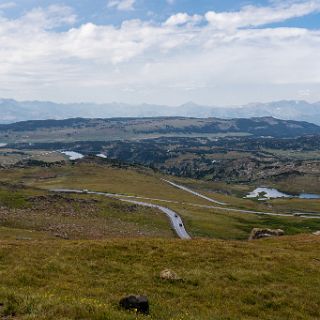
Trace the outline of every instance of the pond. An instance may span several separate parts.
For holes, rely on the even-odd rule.
[[[258,200],[264,200],[278,198],[290,198],[311,199],[320,199],[320,195],[316,194],[302,193],[298,195],[293,195],[284,193],[279,191],[279,190],[272,188],[263,187],[259,187],[254,190],[248,194],[245,198],[258,198]]]
[[[80,153],[72,151],[64,151],[60,153],[64,154],[69,157],[70,160],[74,160],[81,159],[85,156],[84,155]]]
[[[299,196],[299,198],[304,199],[320,199],[320,195],[319,194],[315,194],[301,193]]]
[[[97,154],[96,156],[104,159],[107,159],[107,156],[105,154],[99,153],[101,154]]]

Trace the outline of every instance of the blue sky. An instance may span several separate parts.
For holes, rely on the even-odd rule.
[[[261,1],[217,0],[174,0],[170,1],[164,0],[136,0],[133,6],[133,10],[119,10],[115,7],[108,7],[108,1],[104,0],[83,0],[79,1],[71,0],[60,1],[42,0],[22,0],[14,2],[16,5],[6,10],[9,17],[16,18],[25,12],[36,7],[43,7],[52,5],[53,3],[57,4],[66,5],[73,7],[79,16],[78,25],[85,22],[93,22],[97,24],[113,24],[118,25],[123,21],[129,19],[136,19],[161,21],[178,12],[185,12],[189,14],[204,14],[211,10],[219,12],[230,11],[236,11],[247,5],[266,6],[270,4],[268,0]],[[320,14],[318,13],[286,21],[280,25],[290,26],[294,26],[310,28],[320,28]],[[0,1],[0,3],[11,3],[11,1]]]
[[[190,101],[210,105],[246,104],[250,102],[286,99],[320,101],[320,0],[274,0],[270,1],[200,0],[62,0],[57,1],[43,0],[0,0],[0,97],[24,100],[83,101],[109,102],[118,101],[133,103],[160,103],[175,105]]]

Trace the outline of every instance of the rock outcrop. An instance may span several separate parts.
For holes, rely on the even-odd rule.
[[[284,235],[284,231],[280,229],[268,229],[258,228],[254,228],[251,232],[250,237],[249,235],[249,240],[253,240],[258,239],[269,237],[280,236]]]
[[[160,278],[164,280],[177,281],[181,280],[181,278],[173,271],[169,269],[166,269],[160,272]]]

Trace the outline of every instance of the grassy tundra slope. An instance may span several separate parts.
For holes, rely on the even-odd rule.
[[[131,320],[138,319],[171,320],[190,320],[287,319],[293,320],[308,319],[315,320],[320,318],[320,258],[319,254],[320,238],[310,233],[320,229],[320,219],[304,219],[296,217],[259,216],[252,214],[243,214],[217,209],[202,207],[212,203],[165,183],[161,178],[173,179],[142,167],[111,164],[102,160],[96,161],[84,159],[75,163],[5,169],[0,169],[0,318],[28,320],[55,319]],[[293,211],[296,206],[309,210],[319,208],[320,200],[272,200],[265,203],[241,198],[237,195],[247,191],[247,186],[226,185],[189,179],[175,178],[176,182],[187,186],[236,208],[249,208],[255,210],[279,212]],[[195,239],[190,241],[175,240],[168,220],[157,210],[124,203],[118,200],[89,194],[52,194],[47,189],[60,188],[87,189],[149,198],[147,202],[160,204],[176,210],[182,217],[188,231]],[[120,310],[118,306],[119,299],[131,293],[147,295],[150,300],[151,313],[148,317]],[[252,227],[266,227],[283,228],[288,236],[265,240],[245,241]],[[167,268],[174,270],[182,279],[176,283],[159,279],[159,272]],[[229,186],[230,192],[225,192]]]
[[[319,275],[320,259],[319,252],[320,238],[315,236],[296,236],[250,242],[207,240],[182,241],[178,240],[145,240],[69,241],[62,240],[32,241],[0,241],[1,275],[0,301],[2,304],[0,310],[3,319],[93,319],[128,320],[133,319],[179,320],[266,319],[320,319],[320,279]],[[119,310],[117,305],[120,298],[129,293],[147,294],[151,304],[151,315],[146,317]],[[173,269],[182,277],[182,281],[168,282],[159,279],[159,272],[167,267]]]
[[[171,230],[169,222],[162,213],[155,209],[142,207],[132,204],[128,204],[115,200],[103,197],[75,195],[62,195],[51,194],[46,191],[7,185],[0,185],[0,239],[25,239],[29,240],[53,238],[76,239],[96,239],[115,238],[156,237],[169,238],[175,236]]]
[[[185,223],[187,229],[193,237],[206,237],[226,239],[247,239],[252,227],[271,227],[284,229],[286,234],[309,233],[320,229],[320,219],[306,219],[294,217],[260,216],[253,214],[244,214],[216,208],[199,207],[194,205],[214,205],[206,200],[173,187],[160,179],[165,176],[140,167],[112,166],[102,161],[98,163],[84,160],[73,164],[43,168],[41,167],[17,168],[1,170],[0,181],[7,183],[15,183],[26,187],[47,189],[62,188],[85,189],[147,198],[146,202],[158,204],[169,207],[181,215]],[[232,193],[218,192],[220,184],[187,179],[182,179],[175,178],[176,182],[180,183],[220,201],[227,203],[227,207],[277,213],[283,213],[301,211],[320,211],[320,200],[287,199],[271,200],[264,202],[246,199],[236,196]],[[169,224],[158,215],[148,215],[149,209],[136,209],[136,216],[124,207],[116,210],[114,205],[109,205],[109,209],[104,211],[116,221],[120,218],[127,221],[131,219],[141,227],[142,221],[145,226],[149,223],[153,223],[152,232],[142,228],[141,233],[147,235],[170,235],[164,231],[170,228]],[[231,185],[221,185],[221,191],[229,187],[231,191],[239,189]],[[90,202],[93,196],[83,194],[82,199]],[[79,220],[76,225],[87,218],[79,216],[71,218]],[[133,227],[124,224],[123,232]],[[99,199],[105,203],[107,199],[95,196],[94,198]],[[50,221],[54,221],[54,215],[51,215]],[[140,230],[137,226],[134,235]],[[165,202],[159,201],[155,199],[167,200]],[[142,217],[138,218],[141,210]],[[117,234],[116,229],[112,234]],[[128,213],[122,215],[123,211]],[[172,180],[172,177],[165,177]]]

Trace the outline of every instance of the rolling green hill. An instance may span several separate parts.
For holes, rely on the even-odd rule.
[[[3,319],[53,319],[135,320],[140,319],[169,320],[221,320],[255,319],[266,320],[280,319],[301,320],[317,320],[320,316],[319,248],[320,238],[315,236],[297,236],[251,242],[204,240],[189,241],[173,240],[132,240],[70,241],[62,240],[26,241],[12,240],[0,241],[1,271],[0,299],[1,303],[0,314]],[[118,304],[120,298],[131,293],[147,295],[150,301],[150,316],[144,316],[120,310]],[[174,270],[183,280],[177,282],[161,280],[159,276],[160,271],[167,268]]]
[[[91,158],[65,164],[59,163],[48,166],[29,166],[0,169],[0,318],[14,320],[62,319],[131,320],[146,319],[163,320],[262,319],[316,320],[320,318],[319,237],[310,233],[320,229],[320,220],[289,216],[263,216],[250,213],[233,212],[231,208],[267,211],[283,213],[299,210],[317,210],[320,200],[284,199],[261,202],[236,196],[248,190],[248,185],[232,185],[166,176],[145,167],[98,161]],[[120,201],[129,197],[165,206],[180,214],[192,240],[178,240],[164,214],[156,209]],[[120,299],[129,294],[147,295],[150,301],[150,315],[146,316],[121,310],[118,305]],[[283,228],[285,237],[264,240],[246,241],[253,227]],[[213,204],[207,200],[166,183],[162,178],[169,179],[228,205]],[[159,278],[160,271],[170,267],[182,279],[178,281],[167,281]],[[48,191],[54,188],[67,188],[86,189],[83,194],[64,194]],[[108,197],[90,194],[87,189],[121,195]]]
[[[205,137],[209,136],[234,135],[232,136],[243,135],[283,137],[292,137],[310,134],[320,134],[320,127],[311,123],[294,121],[279,120],[271,117],[246,119],[235,119],[227,120],[212,118],[201,119],[176,117],[174,118],[135,118],[101,119],[84,119],[80,118],[63,120],[53,120],[31,121],[20,122],[12,124],[0,125],[0,139],[3,143],[68,141],[105,141],[127,139],[153,138],[161,136],[180,136],[184,137],[201,136]]]
[[[58,165],[47,167],[34,166],[22,168],[13,168],[0,171],[0,181],[6,185],[14,184],[25,188],[14,194],[25,194],[30,189],[36,188],[47,196],[47,190],[60,188],[83,189],[126,196],[141,197],[139,200],[168,207],[180,214],[191,237],[199,237],[229,239],[247,239],[252,228],[257,227],[283,228],[287,234],[310,233],[320,229],[320,219],[306,219],[298,217],[264,216],[253,214],[248,214],[218,209],[223,206],[214,204],[180,189],[176,188],[160,179],[164,178],[176,182],[211,198],[227,204],[226,208],[278,213],[303,212],[319,212],[319,206],[320,200],[290,199],[275,199],[262,202],[257,200],[243,199],[243,195],[250,191],[250,186],[228,184],[170,177],[139,166],[113,165],[103,161],[97,161],[85,159],[72,164]],[[149,211],[145,208],[127,210],[123,203],[114,204],[103,197],[93,196],[99,202],[90,203],[92,195],[83,194],[83,201],[89,201],[81,215],[81,201],[68,200],[69,195],[65,195],[61,198],[53,198],[50,203],[44,198],[43,208],[52,208],[52,210],[43,209],[42,213],[47,211],[54,231],[62,218],[59,212],[65,212],[67,207],[72,212],[78,213],[73,216],[63,215],[62,226],[63,233],[70,234],[69,238],[90,238],[90,228],[84,227],[88,207],[92,213],[90,223],[97,225],[103,222],[106,231],[99,231],[99,237],[91,233],[91,238],[105,238],[121,235],[120,231],[125,231],[123,236],[139,236],[139,232],[146,236],[171,236],[169,222],[153,211]],[[48,230],[45,218],[36,204],[40,201],[29,203],[37,213],[35,217],[38,223],[34,229],[39,231]],[[11,217],[13,221],[20,221],[20,228],[28,228],[24,214]],[[68,232],[68,227],[73,224],[79,226],[79,230],[83,230],[83,236],[73,228]],[[123,230],[116,227],[118,223],[124,226]],[[10,226],[7,222],[4,226]]]

